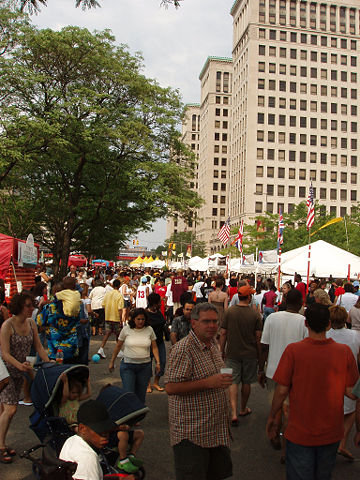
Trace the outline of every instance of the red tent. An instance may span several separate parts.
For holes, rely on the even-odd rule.
[[[85,256],[81,254],[73,254],[75,255],[70,255],[68,261],[68,267],[71,265],[76,265],[74,266],[81,267],[86,266],[87,262],[87,260]]]
[[[26,244],[26,241],[14,238],[0,233],[0,278],[4,279],[7,293],[11,292],[7,297],[12,297],[17,291],[21,291],[23,289],[30,289],[34,284],[34,275],[36,266],[35,264],[27,265],[25,262],[24,265],[19,264],[18,253],[19,255],[19,243]],[[32,246],[37,248],[37,257],[36,261],[38,262],[39,256],[39,245],[35,244]]]

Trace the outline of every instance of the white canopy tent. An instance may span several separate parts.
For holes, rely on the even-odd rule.
[[[350,277],[357,279],[360,272],[360,257],[350,253],[338,247],[336,247],[324,241],[320,240],[311,244],[310,276],[326,278],[331,275],[336,278],[347,278],[349,266],[350,264]],[[281,261],[281,272],[286,275],[294,275],[296,272],[303,276],[307,276],[308,258],[308,245],[307,245],[282,254]]]

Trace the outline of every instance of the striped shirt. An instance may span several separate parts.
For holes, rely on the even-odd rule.
[[[206,448],[221,446],[229,446],[230,441],[228,396],[225,389],[215,388],[182,395],[169,395],[168,400],[169,408],[170,442],[172,446],[177,444],[186,439],[197,445]],[[215,341],[213,340],[209,347],[198,338],[194,332],[190,331],[189,335],[174,345],[170,352],[165,377],[165,383],[173,383],[199,380],[220,373],[220,369],[224,366],[220,353]]]

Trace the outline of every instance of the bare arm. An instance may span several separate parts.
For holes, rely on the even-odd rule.
[[[355,424],[356,426],[356,434],[354,438],[354,442],[357,447],[360,445],[360,399],[357,399],[356,404]]]
[[[62,380],[63,384],[63,389],[61,403],[62,405],[66,403],[66,402],[69,398],[69,384],[67,375],[65,372],[61,374],[60,379]]]
[[[91,397],[92,392],[91,390],[90,377],[87,379],[86,392],[81,395],[79,399],[79,401],[82,401],[87,399]]]
[[[222,355],[224,359],[225,354],[226,338],[227,334],[227,330],[223,328],[221,328],[220,331],[220,337],[219,342],[220,350],[222,354]]]
[[[157,340],[152,340],[151,344],[152,348],[152,351],[156,361],[156,365],[155,369],[156,373],[159,373],[160,371],[160,360],[158,347],[156,341]]]
[[[111,371],[111,373],[114,369],[114,366],[115,360],[124,343],[124,341],[122,340],[118,340],[113,352],[112,357],[109,363],[109,371]]]
[[[177,341],[177,334],[174,332],[170,332],[170,340],[172,345],[174,345]]]
[[[277,424],[275,420],[276,415],[280,410],[284,401],[289,393],[289,387],[281,385],[277,385],[275,390],[271,408],[270,412],[266,426],[266,433],[269,439],[273,438],[278,434],[278,430],[279,426]]]

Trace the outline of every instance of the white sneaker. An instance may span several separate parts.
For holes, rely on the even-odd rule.
[[[100,347],[97,353],[103,360],[104,358],[105,360],[106,356],[102,347]]]

